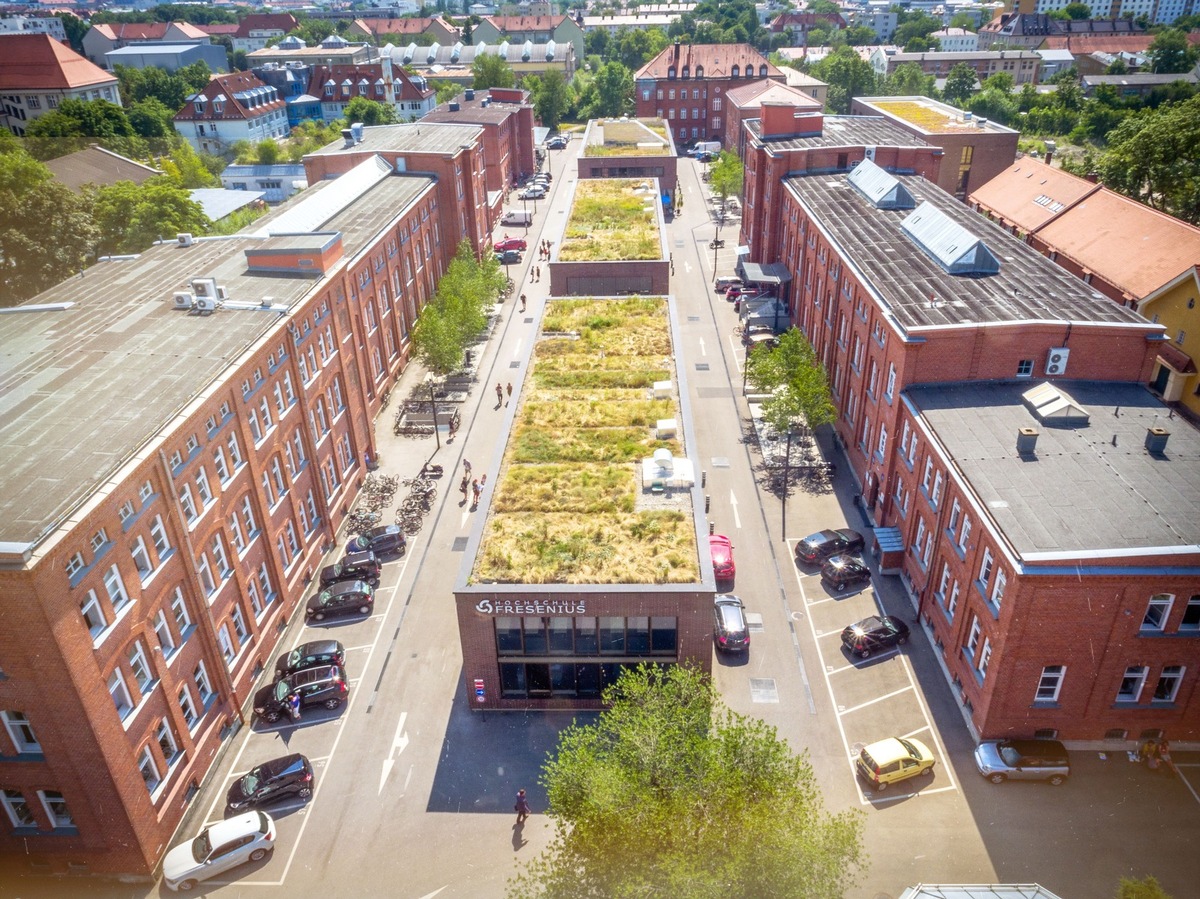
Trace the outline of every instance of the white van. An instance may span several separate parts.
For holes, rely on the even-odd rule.
[[[721,143],[718,141],[703,141],[697,143],[692,151],[692,155],[698,157],[707,154],[719,154],[721,151]]]
[[[522,226],[527,227],[531,225],[532,221],[532,212],[521,210],[509,210],[503,214],[500,224],[504,226]]]

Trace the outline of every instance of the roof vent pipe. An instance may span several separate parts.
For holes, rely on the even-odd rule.
[[[1170,433],[1167,429],[1160,427],[1149,427],[1147,431],[1145,442],[1145,447],[1148,452],[1153,455],[1164,455]]]
[[[1039,432],[1035,427],[1023,427],[1018,429],[1016,446],[1019,456],[1034,456]]]

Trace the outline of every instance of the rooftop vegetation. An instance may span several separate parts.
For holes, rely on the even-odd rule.
[[[584,155],[589,157],[612,156],[633,156],[666,155],[671,151],[665,124],[659,119],[639,120],[604,120],[596,122],[591,133],[601,138],[590,143],[584,148]]]
[[[877,102],[873,104],[878,108],[933,133],[947,133],[961,130],[968,126],[957,117],[925,104],[913,101]]]
[[[656,298],[588,299],[555,300],[549,304],[498,480],[472,578],[475,583],[693,583],[700,578],[694,521],[690,513],[671,510],[637,511],[636,500],[640,487],[640,461],[664,447],[681,456],[682,448],[677,439],[657,440],[654,431],[658,419],[679,417],[676,399],[654,399],[649,391],[653,383],[675,377],[665,300]]]
[[[646,181],[627,179],[597,179],[578,182],[571,212],[557,257],[561,262],[647,260],[661,259],[662,253],[653,187],[645,189]]]

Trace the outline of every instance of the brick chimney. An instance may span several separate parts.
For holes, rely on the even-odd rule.
[[[763,102],[760,113],[761,133],[764,138],[781,137],[812,136],[821,134],[823,130],[823,114],[818,110],[803,109],[784,102]]]

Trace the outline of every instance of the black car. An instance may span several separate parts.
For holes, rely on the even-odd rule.
[[[717,649],[725,651],[748,651],[750,640],[744,605],[740,598],[731,594],[719,594],[715,596],[714,611],[714,638]]]
[[[311,797],[313,788],[313,769],[308,759],[301,754],[292,754],[268,761],[254,768],[234,782],[227,792],[226,817],[290,796],[305,800]]]
[[[549,149],[564,149],[567,145],[567,140],[564,136],[556,135],[556,136],[549,138],[546,143],[546,147]]]
[[[373,552],[379,557],[395,553],[403,554],[406,550],[406,538],[403,530],[397,525],[386,525],[373,528],[351,540],[347,547],[347,554],[369,550]]]
[[[310,598],[306,605],[306,615],[309,620],[321,621],[327,616],[350,613],[369,614],[372,610],[374,599],[374,588],[362,581],[343,581],[334,584]]]
[[[796,546],[795,557],[798,563],[818,564],[836,554],[861,551],[864,547],[864,538],[860,533],[847,529],[825,529],[802,539]]]
[[[254,712],[263,720],[270,723],[289,713],[288,698],[293,693],[299,696],[301,708],[318,704],[333,710],[344,702],[348,688],[341,667],[331,665],[304,669],[259,690],[254,696]]]
[[[318,640],[304,643],[279,656],[275,665],[276,681],[301,670],[324,665],[335,665],[344,669],[345,653],[343,645],[335,640]]]
[[[862,558],[851,555],[836,555],[829,559],[821,567],[821,577],[836,590],[841,590],[870,581],[871,575],[870,570]]]
[[[338,562],[322,569],[319,580],[320,586],[323,589],[336,582],[348,580],[362,580],[373,586],[378,586],[381,566],[375,553],[370,550],[348,553]]]
[[[909,628],[902,620],[889,616],[871,616],[845,628],[841,635],[842,644],[851,653],[865,659],[874,652],[906,643],[910,632]]]
[[[506,250],[495,254],[497,261],[502,264],[517,264],[521,262],[521,255],[519,251],[515,250]]]

